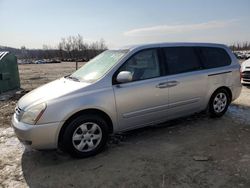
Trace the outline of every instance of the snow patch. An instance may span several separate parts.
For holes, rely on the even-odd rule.
[[[227,114],[229,116],[234,120],[240,123],[245,124],[249,124],[250,122],[250,108],[243,108],[236,105],[230,105],[228,109]]]

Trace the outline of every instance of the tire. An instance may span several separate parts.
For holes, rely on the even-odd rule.
[[[81,158],[89,157],[97,154],[102,151],[105,147],[107,142],[108,136],[108,126],[105,120],[99,116],[91,114],[87,114],[79,116],[68,124],[64,131],[61,143],[62,150],[67,152],[74,157]]]
[[[209,111],[210,117],[215,118],[217,118],[223,116],[227,110],[229,105],[231,101],[231,99],[227,91],[228,90],[222,89],[218,89],[220,90],[215,91],[211,97],[209,103]]]

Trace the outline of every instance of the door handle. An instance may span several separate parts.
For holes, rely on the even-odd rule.
[[[160,84],[156,85],[156,88],[161,88],[159,89],[166,88],[173,87],[179,84],[179,82],[177,81],[171,81],[167,82],[159,83]]]
[[[179,82],[177,81],[170,81],[168,82],[167,83],[168,87],[173,87],[179,84]]]
[[[158,83],[160,84],[156,85],[156,88],[161,88],[159,89],[166,88],[168,87],[168,83],[166,82],[162,83]]]

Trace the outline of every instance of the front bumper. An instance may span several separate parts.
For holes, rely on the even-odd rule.
[[[250,84],[250,79],[243,78],[241,81],[242,84]]]
[[[31,125],[23,123],[17,120],[16,115],[15,113],[12,118],[12,126],[18,138],[23,144],[31,146],[31,148],[38,149],[53,149],[57,148],[60,123],[60,122],[51,123],[38,125]]]
[[[246,70],[242,71],[242,81],[241,79],[242,84],[250,84],[250,69],[248,70]]]

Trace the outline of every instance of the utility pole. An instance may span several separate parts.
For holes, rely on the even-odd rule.
[[[78,61],[76,59],[76,70],[78,70]]]

